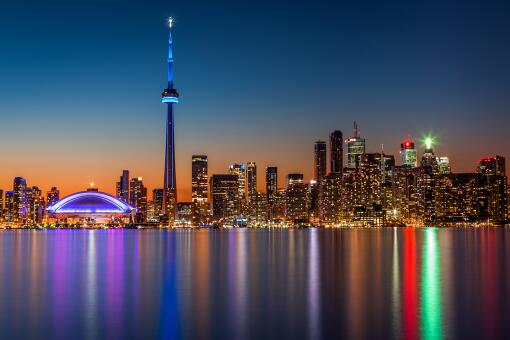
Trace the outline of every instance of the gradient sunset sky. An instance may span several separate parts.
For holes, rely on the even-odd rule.
[[[383,143],[386,152],[398,155],[400,140],[409,135],[416,139],[430,132],[437,137],[436,153],[449,156],[455,172],[474,171],[478,158],[488,154],[500,154],[510,158],[509,132],[510,70],[510,5],[501,1],[269,1],[53,1],[3,4],[0,15],[0,189],[11,190],[13,177],[22,176],[45,191],[55,185],[65,194],[84,189],[93,180],[101,190],[112,193],[122,169],[129,169],[132,176],[142,176],[149,190],[162,186],[163,175],[165,110],[160,101],[161,90],[165,87],[167,36],[166,17],[175,16],[174,40],[175,84],[182,97],[176,109],[177,174],[180,200],[188,200],[190,195],[192,154],[207,154],[210,161],[210,173],[224,173],[230,163],[252,161],[257,162],[259,187],[264,187],[264,168],[269,165],[279,166],[281,185],[287,173],[298,171],[311,178],[314,140],[327,140],[331,130],[341,129],[346,137],[352,133],[352,121],[357,120],[369,151],[378,151]]]

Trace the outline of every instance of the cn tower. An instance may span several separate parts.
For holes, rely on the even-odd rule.
[[[174,87],[173,78],[173,49],[172,36],[173,18],[169,18],[168,21],[169,30],[168,53],[167,63],[168,63],[167,85],[162,94],[162,102],[166,105],[167,111],[166,132],[165,155],[164,182],[164,189],[163,206],[164,210],[167,215],[169,220],[172,221],[174,216],[177,198],[176,191],[176,178],[175,155],[174,116],[174,104],[177,104],[179,100],[179,95],[177,91]]]

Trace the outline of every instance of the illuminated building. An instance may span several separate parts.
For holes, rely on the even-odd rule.
[[[210,183],[210,188],[212,204],[212,210],[213,218],[218,221],[224,221],[233,222],[233,220],[239,213],[239,176],[235,174],[215,174],[211,176]]]
[[[271,220],[276,218],[276,199],[278,191],[278,172],[277,167],[266,167],[266,191],[268,211],[268,219]]]
[[[342,184],[342,173],[330,173],[324,177],[320,189],[319,199],[320,203],[320,219],[322,222],[331,223],[339,222],[341,217],[341,206]]]
[[[401,165],[403,165],[411,167],[417,167],[417,151],[415,147],[415,143],[409,138],[408,138],[401,143],[400,155],[401,159]]]
[[[206,223],[207,221],[209,207],[208,196],[208,159],[206,155],[193,155],[192,159],[192,216],[191,221],[193,225],[198,225]]]
[[[252,202],[251,201],[256,199],[257,191],[257,170],[256,163],[254,162],[248,162],[246,168],[247,193],[247,195],[248,203]]]
[[[27,215],[29,207],[28,208],[26,197],[26,191],[27,187],[25,179],[21,177],[17,177],[14,179],[13,190],[13,221],[17,223],[22,224],[26,222]]]
[[[364,138],[360,136],[357,124],[354,121],[354,135],[345,141],[347,145],[347,168],[354,168],[359,169],[359,159],[361,155],[365,153],[365,146],[366,142]]]
[[[314,178],[319,183],[326,174],[327,170],[327,151],[326,142],[322,141],[316,141],[314,147]]]
[[[492,224],[503,224],[507,222],[508,218],[508,197],[507,178],[505,174],[505,158],[501,156],[485,157],[480,160],[477,169],[478,177],[479,203],[480,219],[488,222]]]
[[[381,204],[382,177],[380,155],[379,153],[367,153],[360,156],[359,166],[360,194],[360,204],[366,207],[375,204]]]
[[[361,187],[360,174],[356,169],[352,168],[345,168],[342,175],[343,179],[342,181],[341,198],[341,215],[343,220],[348,220],[352,219],[355,208],[361,205],[360,199],[361,195]]]
[[[124,202],[128,202],[129,200],[129,171],[127,170],[123,170],[122,174],[119,181],[116,185],[116,197],[124,201]]]
[[[56,203],[60,198],[60,193],[57,187],[52,187],[47,193],[47,199],[46,199],[48,206],[50,206]]]
[[[286,220],[292,223],[300,223],[308,221],[308,208],[307,204],[308,200],[308,186],[304,183],[302,174],[293,173],[287,176],[287,182],[285,196],[285,216]]]
[[[434,179],[434,174],[432,166],[423,166],[417,169],[416,191],[416,195],[418,215],[419,220],[426,225],[430,224],[433,219],[435,210]]]
[[[423,155],[422,156],[420,166],[425,167],[429,166],[433,168],[433,169],[437,169],[437,160],[435,155],[434,154],[433,148],[432,148],[435,142],[434,138],[428,136],[424,138],[423,142],[425,146],[425,150]]]
[[[4,217],[4,221],[9,222],[13,222],[14,218],[14,195],[13,191],[6,191],[5,194],[5,200]]]
[[[309,184],[309,201],[308,205],[310,222],[314,223],[319,222],[319,205],[320,200],[319,196],[320,192],[320,188],[322,184],[317,180],[311,180]]]
[[[164,198],[164,189],[160,188],[157,188],[152,190],[152,199],[154,211],[154,215],[157,216],[161,217],[161,215],[164,215],[164,204],[163,206]]]
[[[416,181],[416,177],[417,172],[416,168],[404,165],[396,166],[394,170],[393,182],[394,202],[394,218],[403,221],[411,221],[417,217]]]
[[[169,26],[168,56],[167,61],[168,65],[167,74],[167,85],[162,94],[162,101],[166,106],[167,110],[166,129],[165,157],[164,176],[164,188],[163,205],[165,209],[165,213],[171,223],[174,219],[177,199],[176,182],[175,150],[174,121],[174,104],[179,103],[179,95],[174,86],[173,77],[173,44],[171,30],[172,32],[173,20],[171,17],[168,22]]]
[[[434,220],[437,223],[460,222],[475,222],[478,218],[478,193],[477,184],[478,178],[477,174],[469,173],[458,173],[454,174],[443,174],[435,176],[434,191],[434,205],[435,203]]]
[[[178,203],[177,204],[177,211],[178,223],[183,226],[190,226],[191,224],[192,214],[193,208],[192,210],[193,204],[192,202],[180,202]]]
[[[344,141],[342,131],[337,130],[330,133],[330,173],[342,173],[343,169],[343,145]]]
[[[27,188],[27,203],[29,208],[27,220],[31,223],[38,224],[42,223],[44,215],[45,209],[45,201],[42,195],[42,191],[37,187],[35,186],[31,188]]]
[[[436,157],[436,171],[434,171],[438,174],[449,174],[451,173],[451,169],[450,165],[449,158],[444,156],[439,156],[441,157]]]
[[[116,198],[108,194],[93,190],[75,193],[60,200],[47,208],[50,220],[58,223],[86,225],[93,224],[98,224],[113,223],[118,224],[130,222],[135,211],[135,208]]]
[[[142,176],[137,178],[132,178],[130,182],[130,186],[129,190],[130,192],[130,196],[129,203],[131,206],[136,208],[136,223],[143,223],[147,221],[147,205],[148,201],[147,196],[147,188],[144,186]]]
[[[0,220],[3,220],[4,216],[4,194],[3,190],[0,189]]]
[[[243,163],[239,164],[233,164],[229,166],[229,173],[238,177],[238,191],[239,207],[241,208],[245,201],[246,197],[246,165]]]
[[[505,166],[505,158],[501,156],[491,156],[485,157],[480,159],[477,169],[477,173],[481,173],[485,174],[505,176],[506,175]]]
[[[251,217],[257,222],[267,222],[268,218],[268,208],[266,196],[264,193],[259,192],[258,191],[251,202],[252,208],[252,212]]]

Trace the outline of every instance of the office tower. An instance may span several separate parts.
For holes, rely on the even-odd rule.
[[[444,156],[439,156],[441,157],[436,157],[436,169],[435,173],[440,174],[449,174],[451,173],[451,169],[450,165],[449,158]]]
[[[432,148],[434,142],[433,138],[429,137],[426,137],[424,142],[425,146],[425,150],[423,156],[422,154],[421,164],[419,164],[423,167],[425,167],[429,166],[433,168],[434,172],[437,168],[437,162],[436,157]]]
[[[501,156],[491,156],[485,157],[480,159],[477,169],[477,173],[505,176],[506,175],[505,166],[505,158]]]
[[[238,215],[239,205],[239,176],[236,174],[215,174],[211,176],[210,185],[213,218],[218,221],[233,222],[233,219]]]
[[[254,198],[250,203],[251,203],[252,208],[251,217],[256,221],[254,222],[262,223],[267,222],[268,218],[268,208],[266,196],[265,194],[261,192],[257,192]]]
[[[359,170],[360,192],[360,205],[366,207],[372,206],[375,204],[382,204],[382,177],[381,166],[380,153],[367,153],[360,155],[359,163]]]
[[[177,211],[178,223],[182,226],[191,226],[192,222],[193,202],[181,202],[177,203]]]
[[[454,174],[440,174],[435,177],[434,193],[435,201],[434,222],[438,223],[453,222],[459,223],[474,222],[478,219],[478,200],[477,196],[478,191],[477,186],[478,178],[477,174],[469,173],[458,173]]]
[[[247,198],[249,203],[254,200],[256,199],[257,191],[257,170],[256,163],[254,162],[248,162],[246,168],[247,193]]]
[[[13,190],[13,218],[14,222],[22,224],[26,222],[27,215],[28,211],[26,196],[26,190],[27,188],[25,179],[21,177],[17,177],[14,179]]]
[[[308,200],[308,186],[304,183],[303,179],[304,175],[295,173],[287,175],[287,182],[285,196],[285,217],[288,222],[293,223],[302,223],[308,221],[308,208],[307,204]]]
[[[127,203],[129,200],[129,171],[127,170],[123,170],[122,174],[119,181],[116,186],[116,197],[121,200]]]
[[[229,174],[236,175],[238,178],[238,195],[239,199],[241,202],[245,200],[246,196],[246,165],[243,163],[239,164],[233,164],[229,166]]]
[[[478,207],[480,220],[499,225],[506,223],[508,219],[508,197],[507,178],[505,174],[505,158],[501,156],[485,157],[480,160],[477,168],[478,180],[478,198],[479,202]]]
[[[320,181],[315,180],[311,180],[309,186],[309,191],[308,195],[309,199],[308,205],[310,222],[314,223],[318,223],[319,221],[319,209],[320,203],[319,205],[320,188],[322,184],[318,182]]]
[[[3,217],[4,213],[4,194],[3,190],[0,190],[0,217]]]
[[[136,218],[136,223],[142,223],[146,222],[147,218],[147,189],[144,185],[142,176],[137,178],[132,178],[130,182],[130,187],[129,189],[130,193],[130,197],[129,204],[137,209]]]
[[[417,216],[422,224],[428,225],[432,222],[435,212],[435,205],[434,184],[435,186],[433,167],[431,166],[423,166],[417,169],[416,189],[417,211]]]
[[[417,169],[405,165],[395,166],[393,179],[394,201],[394,219],[414,224],[413,222],[417,217],[416,185],[416,177]]]
[[[13,222],[15,213],[14,212],[14,195],[13,191],[6,191],[5,194],[5,210],[4,221],[9,222]]]
[[[165,158],[164,175],[164,200],[163,205],[165,209],[165,213],[171,223],[174,219],[177,199],[176,182],[175,150],[174,121],[174,104],[177,104],[179,100],[179,95],[174,86],[173,77],[173,48],[172,33],[173,20],[171,17],[168,22],[169,26],[168,56],[167,61],[168,66],[167,73],[167,85],[162,94],[162,101],[166,106],[167,110],[166,129]]]
[[[192,155],[192,202],[208,202],[208,160],[207,156],[203,155]]]
[[[362,205],[360,200],[361,194],[361,186],[360,173],[354,168],[346,167],[342,175],[342,181],[341,204],[341,218],[345,220],[351,220],[353,217],[354,209]]]
[[[154,215],[159,217],[160,215],[164,214],[164,208],[163,204],[164,198],[164,189],[160,188],[161,189],[153,189],[152,196],[153,205],[154,209]]]
[[[410,167],[417,167],[417,151],[415,147],[415,143],[408,137],[408,138],[404,140],[401,144],[400,155],[401,161],[401,165],[407,166]]]
[[[47,203],[48,207],[49,207],[55,204],[60,198],[60,194],[58,189],[56,188],[58,187],[52,187],[47,193]]]
[[[326,175],[323,179],[322,184],[320,187],[319,199],[320,221],[326,223],[330,224],[339,222],[341,218],[342,186],[342,178],[343,174],[339,172],[333,173],[333,172]]]
[[[342,131],[337,130],[330,133],[330,161],[331,165],[330,173],[342,173],[343,169],[343,145],[344,141]]]
[[[204,155],[192,155],[192,212],[191,223],[196,226],[207,222],[209,208],[208,197],[208,158]]]
[[[36,185],[31,188],[27,188],[27,200],[29,208],[29,219],[31,223],[37,224],[41,224],[43,220],[46,206],[45,204],[45,200],[42,194],[42,190],[40,190]]]
[[[326,142],[322,141],[316,141],[314,147],[314,179],[320,182],[326,174],[327,161],[326,156],[327,158]]]
[[[276,199],[278,192],[278,174],[277,167],[266,167],[266,195],[268,210],[268,219],[271,220],[276,218]]]
[[[365,146],[366,142],[364,138],[360,136],[360,133],[357,125],[354,121],[354,135],[346,140],[347,148],[347,167],[352,168],[359,169],[359,159],[361,155],[365,153]]]

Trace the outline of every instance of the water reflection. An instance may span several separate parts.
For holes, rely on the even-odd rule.
[[[253,338],[383,338],[430,339],[453,338],[481,338],[502,339],[510,337],[510,271],[509,267],[510,229],[377,229],[307,230],[246,230],[190,230],[168,231],[146,230],[7,231],[0,233],[0,338],[54,338],[59,339],[134,338]]]

